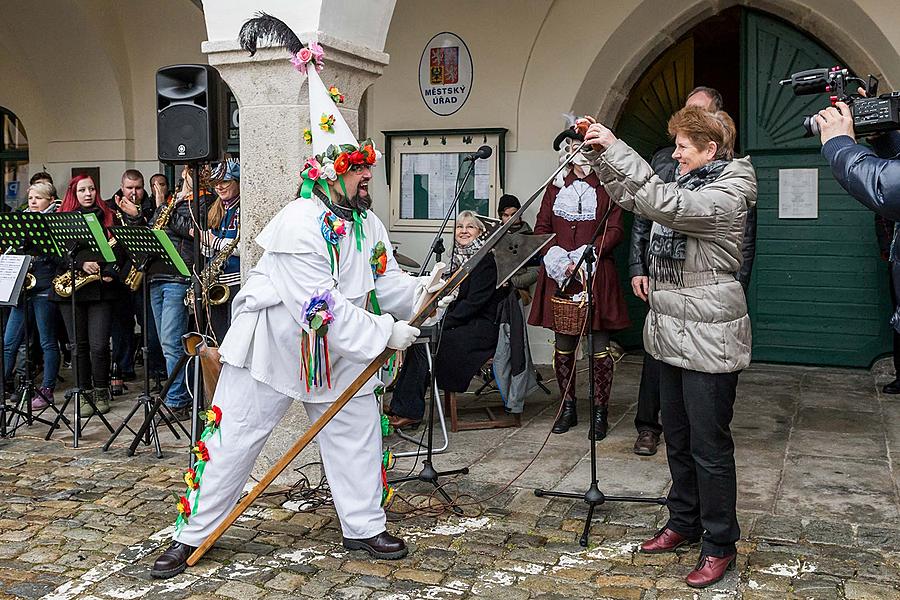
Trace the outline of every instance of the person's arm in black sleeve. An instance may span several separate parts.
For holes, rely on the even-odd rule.
[[[895,221],[900,220],[900,159],[886,159],[878,157],[873,151],[855,142],[850,136],[841,135],[828,140],[822,147],[822,153],[831,166],[835,178],[842,187],[859,202],[871,210],[887,218]]]
[[[645,264],[646,250],[649,243],[652,221],[641,217],[635,216],[632,226],[629,250],[629,277],[647,276],[648,272],[647,265]]]
[[[480,314],[484,308],[491,300],[495,292],[497,280],[497,269],[495,261],[491,258],[486,258],[469,276],[469,286],[467,295],[458,299],[449,306],[444,321],[444,329],[451,329],[467,323]]]
[[[745,223],[743,244],[742,245],[742,263],[736,277],[746,293],[748,289],[751,278],[753,265],[755,257],[757,225],[757,211],[755,206],[748,211]]]

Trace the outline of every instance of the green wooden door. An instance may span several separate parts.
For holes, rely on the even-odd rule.
[[[625,107],[616,128],[617,134],[649,161],[656,149],[670,145],[671,141],[667,133],[667,123],[670,116],[680,108],[688,92],[694,87],[693,76],[693,38],[688,38],[666,51],[648,70],[635,87]],[[630,328],[615,335],[615,339],[628,349],[642,347],[642,329],[648,306],[632,293],[628,271],[629,250],[633,213],[625,212],[625,240],[616,249],[614,257],[625,297],[628,313],[633,324]]]
[[[842,62],[817,43],[785,23],[752,11],[745,11],[742,32],[741,148],[752,157],[759,183],[757,253],[748,298],[753,328],[753,360],[764,361],[853,366],[867,366],[879,355],[890,350],[889,314],[890,301],[885,264],[879,258],[872,214],[847,195],[834,180],[821,154],[818,139],[802,137],[801,118],[828,105],[825,96],[794,97],[790,89],[777,85],[778,80],[802,69],[837,65]],[[818,218],[807,219],[779,219],[779,170],[797,168],[818,169]]]

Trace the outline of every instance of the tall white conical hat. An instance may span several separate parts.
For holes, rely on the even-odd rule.
[[[313,155],[323,155],[330,145],[340,146],[345,145],[359,146],[357,139],[350,129],[315,68],[307,68],[309,99],[310,127],[312,137]]]

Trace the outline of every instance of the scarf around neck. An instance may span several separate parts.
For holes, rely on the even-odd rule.
[[[683,269],[686,256],[687,235],[655,222],[648,250],[651,276],[661,282],[683,286]],[[680,188],[691,190],[696,190],[717,179],[721,174],[730,161],[724,160],[714,160],[699,168],[677,178],[675,184]]]
[[[484,241],[479,237],[466,246],[460,246],[454,239],[454,249],[451,259],[450,272],[454,273],[480,249]]]

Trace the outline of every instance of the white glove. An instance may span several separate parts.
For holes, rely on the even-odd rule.
[[[443,317],[443,315],[449,305],[457,299],[458,293],[458,288],[451,293],[441,298],[437,303],[435,313],[426,319],[421,325],[425,327],[430,327],[438,323]]]
[[[397,350],[404,350],[410,346],[417,338],[421,334],[418,328],[409,325],[408,321],[395,321],[392,326],[392,331],[387,343],[387,347]]]

